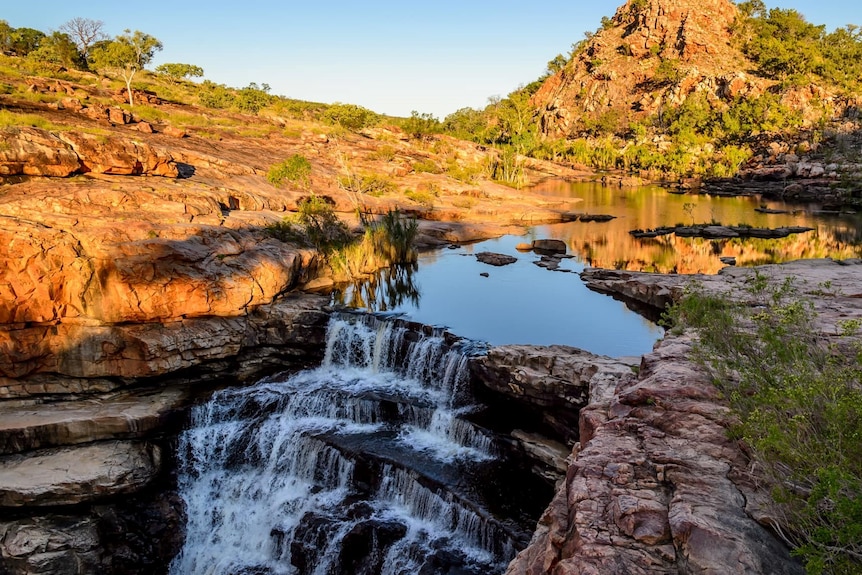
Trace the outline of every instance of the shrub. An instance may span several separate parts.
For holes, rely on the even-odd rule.
[[[429,208],[433,207],[435,195],[427,190],[406,190],[404,193],[407,198]]]
[[[223,109],[230,108],[234,103],[236,99],[235,93],[223,85],[206,80],[204,80],[200,85],[198,96],[199,103],[203,106],[216,109]]]
[[[486,166],[486,172],[489,178],[497,182],[517,188],[521,188],[526,182],[526,176],[524,172],[522,164],[514,150],[508,149],[497,155],[489,156]]]
[[[439,120],[430,113],[420,113],[416,111],[411,111],[411,117],[401,121],[400,123],[403,130],[412,137],[419,139],[425,138],[433,134],[438,133],[442,130],[442,126]]]
[[[306,188],[310,183],[311,163],[303,156],[296,153],[285,160],[275,165],[271,166],[267,174],[267,180],[277,187],[281,187],[285,180],[299,185]]]
[[[727,297],[706,294],[694,285],[666,317],[676,328],[693,327],[700,336],[696,354],[728,401],[739,422],[731,431],[749,446],[754,457],[773,487],[775,512],[780,521],[779,530],[794,547],[793,553],[802,558],[809,573],[862,573],[862,379],[862,347],[855,335],[859,320],[839,324],[840,340],[834,344],[817,329],[812,302],[804,298],[790,280],[776,286],[759,274],[752,278],[749,289],[756,305]]]
[[[419,160],[413,163],[413,168],[416,172],[438,174],[442,171],[438,165],[431,158],[427,159]]]
[[[363,107],[351,104],[334,103],[327,108],[321,115],[322,120],[331,124],[338,125],[348,130],[357,131],[376,123],[378,119],[378,115],[371,111]]]
[[[267,83],[259,85],[253,82],[246,87],[240,90],[237,95],[235,100],[235,104],[240,111],[252,114],[257,114],[260,110],[268,105],[273,101],[273,96],[269,95],[270,87]]]
[[[278,239],[308,245],[322,253],[327,254],[347,244],[352,240],[352,236],[345,223],[340,220],[335,213],[330,200],[313,194],[299,201],[296,215],[284,219],[280,222],[267,226],[267,232]]]
[[[339,187],[350,193],[357,194],[366,194],[374,197],[378,197],[395,191],[396,187],[392,180],[383,175],[373,173],[369,174],[357,174],[352,172],[340,177],[338,180]]]

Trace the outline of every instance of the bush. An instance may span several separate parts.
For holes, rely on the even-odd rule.
[[[303,187],[307,187],[310,182],[311,164],[303,155],[295,154],[285,160],[275,165],[271,166],[267,174],[267,180],[277,187],[281,187],[285,180],[298,184]]]
[[[693,327],[700,336],[696,354],[728,401],[739,422],[731,431],[746,443],[772,486],[776,515],[781,521],[779,531],[795,546],[793,553],[802,558],[809,573],[862,573],[862,384],[862,347],[855,335],[860,320],[852,320],[839,325],[841,339],[835,344],[817,330],[812,302],[802,297],[791,281],[774,286],[763,275],[754,275],[749,288],[756,305],[721,296],[708,295],[694,285],[666,317],[676,328]]]
[[[313,194],[299,201],[296,216],[286,218],[276,224],[272,224],[266,228],[268,233],[278,239],[308,245],[325,254],[329,254],[351,242],[353,238],[345,223],[340,220],[335,213],[330,200]]]
[[[416,111],[411,111],[411,117],[400,122],[402,129],[413,138],[420,139],[428,137],[433,134],[438,133],[442,130],[442,126],[439,120],[430,113],[420,113]]]
[[[385,176],[378,174],[357,174],[352,173],[339,177],[338,181],[339,187],[352,194],[366,194],[374,197],[378,197],[395,191],[396,187],[392,180]]]
[[[334,103],[327,108],[321,115],[321,119],[326,122],[340,126],[348,130],[357,131],[374,124],[379,120],[378,115],[367,109],[357,105],[349,104]]]
[[[223,85],[206,80],[204,80],[200,85],[198,96],[199,103],[203,106],[216,109],[223,109],[230,108],[234,103],[236,99],[235,93]]]

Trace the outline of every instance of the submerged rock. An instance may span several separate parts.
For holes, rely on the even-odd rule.
[[[540,239],[532,241],[532,249],[538,253],[547,255],[554,254],[565,254],[567,251],[567,246],[564,241],[556,239]]]
[[[476,257],[479,262],[495,266],[503,266],[511,264],[517,261],[517,257],[491,252],[481,252],[476,254]]]

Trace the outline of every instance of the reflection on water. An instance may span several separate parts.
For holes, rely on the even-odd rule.
[[[524,237],[509,236],[472,245],[420,254],[418,268],[387,268],[366,283],[359,283],[335,296],[336,303],[370,310],[400,313],[426,324],[444,325],[458,335],[494,344],[570,345],[605,355],[639,355],[648,351],[664,331],[608,296],[589,291],[577,275],[585,266],[678,273],[716,273],[723,265],[718,257],[735,256],[739,265],[752,265],[804,258],[831,257],[838,259],[861,256],[862,234],[857,216],[813,216],[809,212],[818,206],[786,205],[754,199],[671,194],[660,188],[620,189],[589,183],[547,182],[537,192],[577,201],[578,211],[617,216],[609,222],[577,222],[532,228]],[[740,239],[710,240],[669,236],[634,239],[629,230],[711,221],[771,228],[792,225],[810,226],[816,230],[779,239]],[[538,238],[554,238],[566,241],[571,259],[564,260],[558,272],[537,267],[538,254],[517,252],[516,244]],[[518,257],[516,263],[498,268],[477,262],[475,254],[485,250]],[[754,211],[762,205],[773,210],[803,210],[794,214],[771,214]]]
[[[342,286],[333,293],[333,300],[335,304],[352,308],[363,309],[374,312],[387,312],[405,305],[418,307],[420,294],[418,289],[414,282],[414,272],[419,268],[415,262],[408,264],[394,264],[389,267],[381,269],[369,277],[355,280],[353,283]]]
[[[606,187],[594,182],[584,183],[548,181],[532,191],[567,199],[580,199],[577,211],[615,215],[615,219],[605,223],[582,222],[536,227],[529,237],[552,237],[566,241],[571,253],[584,264],[595,267],[671,273],[715,273],[724,266],[719,257],[735,257],[738,265],[754,265],[787,261],[796,259],[829,257],[841,259],[862,256],[862,234],[858,215],[812,215],[820,206],[766,201],[756,197],[723,197],[693,194],[672,194],[659,187],[626,188]],[[773,228],[794,225],[813,227],[814,231],[778,239],[740,239],[710,240],[669,236],[636,239],[629,234],[630,230],[682,224],[703,223],[713,221],[726,225],[748,224],[752,226]],[[757,212],[759,207],[794,212],[777,214]]]

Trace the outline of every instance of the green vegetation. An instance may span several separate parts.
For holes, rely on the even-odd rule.
[[[401,121],[400,126],[407,134],[414,138],[419,139],[427,138],[441,131],[442,127],[440,121],[430,113],[420,113],[415,110],[411,112],[411,117]]]
[[[294,154],[285,160],[270,167],[267,174],[267,180],[277,187],[281,187],[285,180],[292,183],[297,184],[301,187],[306,188],[310,183],[311,165],[307,158],[299,154]]]
[[[788,85],[803,85],[816,81],[837,86],[849,91],[858,91],[862,85],[862,30],[852,24],[828,34],[823,27],[809,23],[797,10],[778,8],[767,10],[762,0],[749,0],[738,4],[741,15],[735,25],[735,37],[746,56],[756,63],[759,72],[766,77],[777,79]]]
[[[157,51],[162,49],[162,43],[154,37],[137,30],[133,33],[127,29],[124,34],[117,36],[114,40],[101,42],[95,45],[92,51],[92,60],[96,67],[108,70],[113,73],[122,77],[125,82],[130,106],[134,105],[131,83],[136,73],[143,69],[152,59]]]
[[[267,227],[268,233],[279,240],[292,242],[313,247],[320,252],[326,254],[345,246],[353,240],[352,235],[346,225],[337,216],[334,212],[331,199],[312,194],[298,202],[296,214],[285,218],[280,222]]]
[[[739,421],[730,431],[750,448],[756,468],[772,487],[777,531],[791,543],[795,554],[803,560],[809,573],[862,573],[862,371],[862,345],[858,337],[859,319],[840,322],[834,335],[819,333],[812,304],[790,280],[777,286],[758,273],[748,283],[753,305],[734,298],[707,294],[695,284],[689,288],[682,300],[670,309],[666,319],[678,330],[693,328],[700,338],[696,348],[698,360],[707,368]]]
[[[159,65],[155,68],[155,72],[163,75],[171,81],[175,83],[193,77],[202,77],[204,73],[203,69],[197,65],[178,63],[167,63]]]
[[[382,216],[380,220],[366,225],[364,233],[358,238],[352,234],[345,223],[337,217],[330,199],[312,194],[299,202],[296,214],[268,226],[266,230],[269,235],[279,240],[312,247],[324,255],[337,278],[342,280],[351,279],[374,272],[382,267],[405,264],[415,264],[417,255],[414,245],[418,232],[418,224],[415,219],[404,219],[397,211],[391,211]]]
[[[338,185],[344,190],[352,194],[366,194],[374,197],[378,197],[395,191],[396,187],[393,181],[385,175],[374,173],[359,174],[355,173],[350,173],[338,178]]]
[[[379,120],[379,116],[370,110],[354,104],[349,104],[335,103],[328,107],[321,115],[322,120],[331,124],[338,125],[350,131],[358,131],[374,124]]]
[[[25,114],[13,112],[5,109],[0,109],[0,128],[28,126],[49,130],[59,130],[63,128],[54,124],[44,117],[34,114]]]

